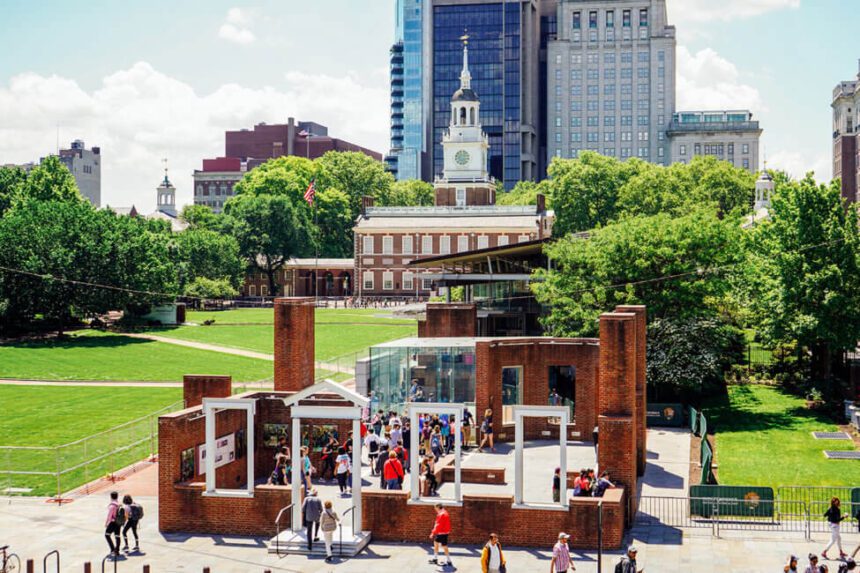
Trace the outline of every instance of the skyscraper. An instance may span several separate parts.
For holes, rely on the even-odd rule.
[[[675,107],[675,29],[668,22],[665,0],[559,0],[556,21],[557,35],[547,43],[547,153],[549,157],[576,157],[583,149],[622,159],[635,157],[661,164],[670,163],[669,141],[666,133]]]
[[[855,79],[841,82],[834,88],[831,106],[833,111],[833,177],[841,179],[842,197],[851,202],[856,202],[858,198],[857,193],[857,129],[860,112],[857,107],[860,102],[860,72]]]
[[[88,200],[96,207],[101,207],[101,156],[99,146],[86,149],[84,141],[78,139],[71,143],[70,148],[59,150],[59,159],[66,166],[73,176],[82,196]]]
[[[450,95],[457,87],[463,36],[469,35],[472,83],[482,102],[482,127],[490,140],[489,173],[510,189],[520,180],[533,180],[539,177],[540,102],[539,87],[540,0],[397,0],[397,41],[392,50],[392,148],[388,163],[399,179],[420,178],[430,182],[442,174],[444,157],[441,142],[444,131],[448,128]]]

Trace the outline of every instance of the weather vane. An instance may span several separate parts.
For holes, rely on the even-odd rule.
[[[459,38],[467,47],[470,37],[468,33],[468,28],[464,28],[464,35]]]

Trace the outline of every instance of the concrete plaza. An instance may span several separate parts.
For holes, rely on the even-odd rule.
[[[130,556],[119,563],[117,571],[138,572],[146,563],[155,572],[198,572],[209,566],[212,573],[261,571],[395,573],[442,570],[426,563],[431,551],[429,543],[418,545],[371,543],[369,550],[349,560],[327,564],[320,558],[300,556],[279,557],[267,553],[265,539],[211,535],[161,535],[157,530],[157,505],[152,484],[156,472],[152,468],[61,507],[37,498],[0,498],[0,545],[7,544],[24,559],[35,559],[38,571],[43,555],[54,549],[60,549],[63,573],[83,571],[83,562],[90,561],[97,572],[108,547],[102,534],[108,490],[130,491],[147,510],[140,529],[142,554]],[[751,531],[721,532],[721,538],[712,537],[711,530],[681,530],[659,525],[637,525],[628,533],[628,541],[639,546],[639,565],[649,572],[744,573],[780,571],[790,553],[805,557],[810,552],[819,553],[828,539],[820,533],[809,543],[800,534],[777,534]],[[687,470],[689,463],[689,435],[683,431],[650,429],[648,469],[642,484],[642,495],[685,496]],[[557,531],[546,531],[547,547],[541,550],[505,548],[509,572],[547,571]],[[453,546],[452,555],[456,571],[480,571],[480,546]],[[538,446],[530,449],[528,456],[546,457],[540,469],[530,472],[538,490],[550,487],[539,485],[558,463],[549,459],[558,456],[558,447]],[[573,552],[578,573],[598,572],[596,552]],[[339,498],[333,485],[319,486],[321,497],[334,499],[339,508],[351,505],[349,498]],[[504,454],[500,453],[488,460],[468,456],[463,464],[507,465]],[[588,448],[572,447],[572,470],[587,462]],[[621,552],[611,552],[603,555],[602,572],[612,572]],[[846,550],[852,551],[860,539],[855,532],[843,535]],[[499,523],[498,531],[504,544],[505,523]],[[527,463],[526,468],[534,468],[538,463]],[[428,535],[433,523],[427,523]],[[451,539],[456,544],[456,530]]]

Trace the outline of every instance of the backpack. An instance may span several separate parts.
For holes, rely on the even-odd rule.
[[[626,559],[622,557],[616,565],[614,569],[614,573],[624,573]]]
[[[144,514],[143,508],[139,503],[134,503],[130,505],[131,513],[130,518],[133,520],[138,521],[143,518]]]
[[[125,523],[127,518],[124,507],[122,505],[118,505],[115,515],[114,519],[114,523],[118,526],[123,526]]]

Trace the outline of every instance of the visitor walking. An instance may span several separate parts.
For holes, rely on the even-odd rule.
[[[369,464],[371,469],[371,476],[376,475],[376,461],[379,454],[379,439],[373,428],[371,428],[365,438],[365,446],[368,451]]]
[[[446,565],[450,567],[452,564],[449,551],[449,536],[451,532],[451,526],[450,517],[447,511],[442,504],[438,503],[434,505],[437,513],[433,528],[429,537],[433,542],[434,557],[429,562],[432,564]],[[439,563],[438,556],[440,546],[442,547],[447,563]]]
[[[827,555],[827,551],[836,545],[840,554],[840,559],[848,556],[843,550],[841,539],[840,524],[847,516],[841,515],[841,503],[839,497],[832,497],[830,506],[824,515],[829,524],[831,535],[829,543],[821,554],[824,559],[830,559]]]
[[[561,467],[556,467],[554,473],[552,484],[552,498],[554,503],[560,502],[561,480],[561,475],[560,477]]]
[[[817,555],[810,553],[808,556],[809,564],[803,573],[823,573],[827,571],[826,566],[818,566],[818,559]]]
[[[320,528],[323,533],[324,542],[326,551],[326,556],[325,560],[328,564],[333,560],[332,551],[333,534],[337,527],[340,519],[337,513],[333,510],[331,500],[325,500],[324,507],[320,517]]]
[[[131,530],[135,540],[134,552],[139,552],[139,547],[138,524],[143,515],[143,511],[142,506],[134,502],[131,495],[125,495],[123,498],[123,509],[127,519],[125,525],[122,530],[122,536],[124,544],[123,551],[129,552],[128,537],[128,531]]]
[[[383,473],[386,484],[386,488],[390,490],[401,490],[404,477],[404,472],[402,466],[397,458],[397,454],[393,451],[388,453],[389,459],[386,461],[383,469]]]
[[[494,443],[492,413],[492,409],[486,409],[484,416],[484,419],[481,426],[482,440],[478,448],[478,452],[482,452],[483,448],[488,442],[492,452],[495,452]]]
[[[435,427],[430,442],[430,449],[435,461],[438,462],[439,458],[443,455],[442,448],[442,437],[440,427]]]
[[[558,540],[553,549],[553,554],[550,566],[550,573],[566,573],[571,570],[575,571],[575,567],[571,559],[568,546],[569,535],[561,531],[558,536]]]
[[[377,475],[379,475],[380,481],[380,488],[385,490],[387,485],[384,474],[384,468],[389,458],[389,451],[387,446],[381,446],[380,449],[378,458],[376,464]]]
[[[596,497],[603,497],[607,489],[613,488],[616,486],[610,481],[609,470],[604,470],[601,474],[593,490],[593,495]]]
[[[343,446],[338,449],[338,455],[336,461],[336,467],[335,471],[341,495],[347,492],[347,479],[351,470],[350,458]]]
[[[506,563],[500,542],[496,533],[490,533],[489,540],[482,550],[481,562],[482,566],[482,573],[503,573],[506,568]]]
[[[105,521],[105,537],[110,549],[110,553],[114,559],[118,557],[120,552],[120,529],[125,522],[125,512],[118,500],[119,496],[118,492],[114,491],[110,493],[110,500]]]
[[[422,461],[420,466],[419,475],[423,475],[428,486],[428,495],[433,496],[437,495],[438,486],[438,482],[435,476],[435,464],[432,456],[426,456]]]
[[[303,488],[306,496],[311,487],[311,476],[314,469],[311,462],[309,454],[309,449],[306,445],[301,448],[302,464],[302,472]]]
[[[787,566],[786,564],[783,569],[784,573],[799,573],[798,557],[794,555],[790,555]]]
[[[320,541],[318,536],[320,525],[320,520],[323,509],[322,504],[317,496],[317,491],[315,488],[310,490],[309,495],[303,500],[302,507],[303,519],[307,529],[307,547],[310,552],[312,549],[313,541]]]
[[[463,441],[463,447],[468,449],[471,442],[471,433],[473,420],[473,416],[471,412],[468,407],[464,409],[462,425]]]
[[[623,557],[619,564],[621,567],[620,573],[644,573],[644,569],[637,569],[637,550],[635,546],[629,546],[627,550],[627,554]]]

